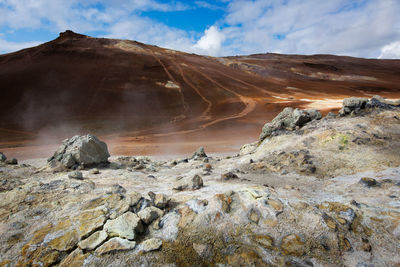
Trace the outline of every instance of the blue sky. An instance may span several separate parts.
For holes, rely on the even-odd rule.
[[[374,58],[400,58],[400,0],[394,0],[231,0],[168,1],[150,0],[0,0],[0,53],[7,53],[49,41],[57,37],[59,33],[68,29],[91,36],[128,39],[193,53],[216,56],[237,55],[272,52],[294,54],[311,54],[324,53]]]

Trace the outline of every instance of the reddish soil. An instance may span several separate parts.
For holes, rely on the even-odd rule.
[[[256,140],[263,124],[272,118],[286,106],[321,109],[324,113],[340,108],[342,98],[350,96],[370,97],[376,94],[389,98],[400,98],[400,60],[383,60],[321,55],[308,56],[267,54],[221,58],[206,57],[169,50],[132,41],[94,38],[67,31],[54,40],[39,46],[0,56],[0,150],[11,156],[15,156],[21,159],[49,156],[60,141],[75,134],[92,133],[98,135],[108,143],[112,154],[170,154],[189,153],[202,144],[210,152],[228,152],[237,151],[241,144]]]

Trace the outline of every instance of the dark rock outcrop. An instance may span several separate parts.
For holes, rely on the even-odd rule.
[[[0,162],[2,162],[6,161],[7,157],[1,152],[0,153]]]
[[[263,128],[259,139],[261,141],[270,136],[276,131],[283,130],[294,130],[298,127],[302,127],[307,123],[313,120],[318,120],[322,118],[321,114],[318,110],[314,109],[304,110],[297,109],[290,108],[292,107],[287,107],[273,119],[270,123],[266,123]]]
[[[69,139],[64,140],[63,143],[51,158],[47,159],[51,167],[55,167],[60,166],[69,169],[73,169],[79,166],[89,166],[98,164],[103,163],[107,163],[110,155],[106,144],[98,139],[96,136],[90,134],[83,136],[75,136]]]

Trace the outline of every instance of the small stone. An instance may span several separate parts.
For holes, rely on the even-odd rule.
[[[278,215],[283,212],[284,207],[282,202],[280,200],[270,199],[267,202],[267,204],[273,208],[275,210],[276,214],[277,215]]]
[[[169,199],[165,194],[156,194],[150,191],[148,194],[150,197],[154,205],[158,208],[162,209],[166,207],[168,205]]]
[[[203,182],[202,178],[198,175],[196,175],[192,178],[191,182],[192,180],[192,189],[196,190],[201,188],[202,186],[203,188]]]
[[[322,217],[326,224],[330,229],[335,230],[337,229],[337,225],[335,221],[330,216],[325,213],[324,214],[323,212]]]
[[[135,232],[141,232],[143,231],[143,227],[139,217],[135,214],[131,212],[127,212],[113,220],[109,220],[105,223],[104,228],[104,229],[108,234],[109,236],[114,237],[116,236],[132,240],[135,238]]]
[[[180,184],[176,186],[172,189],[174,190],[181,191],[185,190],[190,186],[187,184]]]
[[[205,244],[193,243],[193,248],[199,256],[205,259],[209,259],[212,255],[212,251],[209,245]]]
[[[257,224],[258,224],[259,221],[261,216],[259,211],[255,209],[251,209],[248,215],[248,219],[253,222]]]
[[[256,235],[255,237],[254,235],[254,240],[265,248],[268,249],[273,249],[274,245],[274,242],[272,237],[268,235]]]
[[[226,180],[238,179],[238,176],[235,174],[231,172],[228,172],[221,175],[221,180],[228,181]]]
[[[74,179],[83,180],[83,176],[82,172],[78,171],[74,171],[68,174],[68,176],[69,178]]]
[[[98,169],[96,168],[92,169],[88,172],[91,174],[95,174],[93,175],[98,174],[100,173]]]
[[[304,253],[304,243],[298,235],[294,234],[290,234],[282,238],[281,246],[280,246],[283,253],[283,254],[287,255],[298,256],[302,256]]]
[[[339,234],[338,236],[339,242],[339,248],[343,251],[352,251],[353,248],[352,247],[349,241],[343,234]]]
[[[130,198],[130,206],[134,206],[138,204],[138,203],[141,199],[142,197],[140,193],[136,192],[132,192],[128,195]]]
[[[207,158],[207,156],[203,147],[199,147],[201,148],[198,148],[198,150],[194,152],[191,158],[193,159],[202,158]]]
[[[210,171],[212,169],[212,165],[210,164],[205,164],[204,169]]]
[[[111,190],[111,192],[109,193],[114,194],[125,195],[126,191],[126,189],[120,185],[118,184],[113,184]]]
[[[352,200],[350,203],[350,204],[355,206],[359,208],[361,207],[360,203],[356,202],[358,201]]]
[[[10,159],[6,159],[5,162],[6,164],[13,165],[17,165],[18,164],[18,160],[14,158]]]
[[[161,240],[157,238],[151,238],[146,240],[141,244],[143,251],[148,252],[152,251],[157,250],[162,246],[162,240]]]
[[[98,231],[94,233],[86,239],[79,242],[78,245],[80,249],[85,250],[93,250],[100,245],[106,240],[108,236],[106,232],[107,231]]]
[[[113,237],[115,238],[112,238],[96,249],[96,253],[99,255],[103,255],[112,252],[124,251],[134,249],[137,243],[133,241],[129,241],[125,239],[117,237]]]
[[[366,252],[371,252],[372,250],[372,248],[370,244],[368,239],[363,238],[362,241],[361,249]]]
[[[368,187],[373,187],[378,185],[377,181],[375,179],[366,177],[362,177],[364,178],[361,178],[359,182],[364,185]]]
[[[156,219],[162,216],[163,215],[163,211],[155,207],[146,207],[146,208],[138,212],[138,214],[137,214],[142,221],[146,224],[149,224]]]

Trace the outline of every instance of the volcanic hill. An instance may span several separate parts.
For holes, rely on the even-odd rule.
[[[220,58],[195,55],[144,44],[135,41],[95,38],[67,31],[54,40],[35,47],[8,54],[0,55],[0,149],[20,157],[29,157],[28,153],[19,154],[15,147],[36,144],[48,144],[78,133],[95,133],[109,141],[111,151],[117,154],[146,154],[168,150],[166,146],[180,143],[180,148],[173,152],[193,150],[200,143],[206,145],[209,151],[230,151],[242,144],[256,139],[263,124],[272,118],[286,106],[321,109],[323,113],[340,108],[343,98],[350,96],[371,96],[378,94],[387,98],[400,98],[400,60],[382,60],[323,55],[304,56],[296,55],[262,54]],[[30,149],[35,157],[43,155]]]

